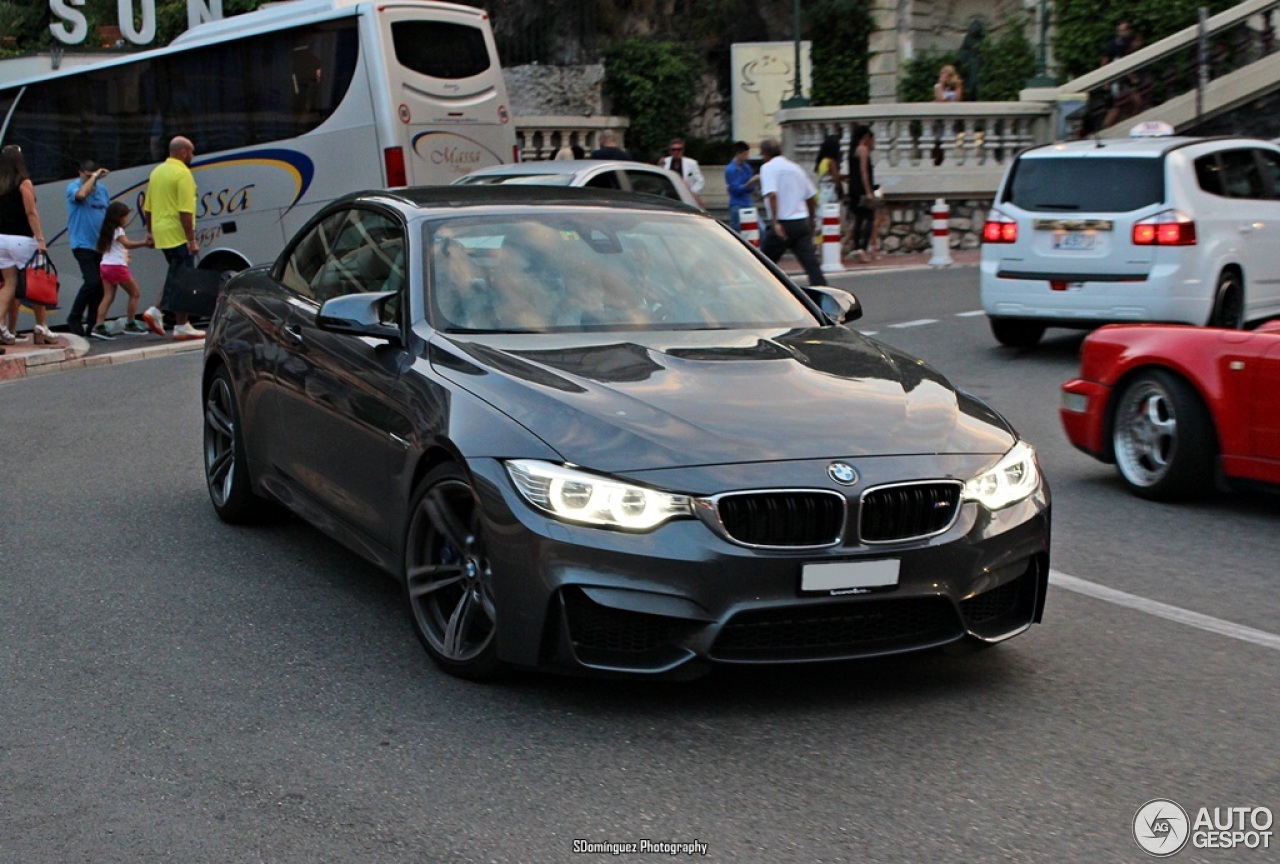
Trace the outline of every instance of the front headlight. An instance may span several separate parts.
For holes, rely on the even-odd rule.
[[[517,490],[532,505],[560,519],[571,522],[636,531],[649,531],[671,519],[693,515],[690,497],[645,488],[560,465],[532,460],[512,460],[504,464]]]
[[[997,510],[1024,499],[1034,493],[1040,484],[1040,477],[1034,449],[1025,442],[1020,441],[991,469],[965,483],[964,499],[975,501],[992,510]]]

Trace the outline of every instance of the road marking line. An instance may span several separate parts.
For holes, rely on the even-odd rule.
[[[1270,633],[1117,590],[1051,569],[1049,579],[1051,585],[1151,615],[1274,650],[1280,650],[1280,635]]]
[[[958,313],[955,313],[955,317],[975,317],[982,316],[985,314],[984,310],[978,309],[980,310],[975,310]]]
[[[873,331],[861,330],[863,331],[858,331],[861,335],[868,336],[873,336],[877,335],[878,331]]]
[[[937,319],[920,319],[916,320],[892,324],[888,325],[889,327],[898,329],[922,326],[937,323]]]

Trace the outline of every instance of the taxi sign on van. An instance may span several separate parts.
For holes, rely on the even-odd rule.
[[[1135,138],[1158,137],[1165,137],[1175,135],[1175,128],[1166,121],[1152,120],[1136,124],[1130,131],[1129,136]]]

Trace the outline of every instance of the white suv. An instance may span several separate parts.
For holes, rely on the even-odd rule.
[[[1009,346],[1030,347],[1037,343],[1048,326],[1088,328],[1107,322],[1164,321],[1238,328],[1248,322],[1280,313],[1280,145],[1256,139],[1170,137],[1062,142],[1022,152],[1008,168],[983,231],[980,278],[982,303],[997,341]]]

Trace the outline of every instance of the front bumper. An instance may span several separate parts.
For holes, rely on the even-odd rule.
[[[1050,508],[1046,485],[1030,498],[992,514],[970,501],[945,533],[912,542],[866,545],[850,540],[818,550],[751,549],[725,540],[696,518],[675,521],[642,535],[571,525],[548,518],[527,505],[511,485],[500,462],[480,459],[471,464],[487,525],[501,659],[514,665],[574,671],[692,677],[715,665],[797,663],[883,655],[935,647],[966,638],[994,643],[1018,634],[1042,618],[1049,566]],[[888,559],[899,561],[898,585],[852,593],[801,590],[804,564]],[[856,503],[857,489],[846,492]]]

